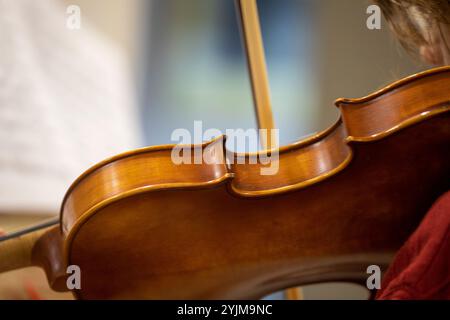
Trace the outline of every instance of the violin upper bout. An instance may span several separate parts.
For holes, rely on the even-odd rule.
[[[396,82],[380,90],[365,97],[357,99],[338,99],[335,103],[341,111],[342,118],[349,136],[348,141],[369,141],[378,140],[404,128],[450,110],[450,67],[443,67],[430,70],[417,74]]]

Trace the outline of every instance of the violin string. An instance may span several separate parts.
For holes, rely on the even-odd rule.
[[[59,223],[59,218],[53,218],[55,219],[48,220],[42,223],[26,228],[20,230],[15,232],[13,232],[3,236],[0,236],[0,242],[19,237],[26,234],[42,229],[55,225]]]

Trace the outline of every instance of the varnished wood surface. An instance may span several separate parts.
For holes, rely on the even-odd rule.
[[[449,151],[444,149],[450,140],[448,112],[445,117],[438,117],[403,131],[388,139],[366,145],[358,145],[351,166],[332,178],[307,188],[274,197],[248,199],[234,196],[227,189],[225,184],[201,190],[165,190],[138,194],[112,203],[91,215],[69,239],[67,250],[69,263],[79,264],[84,272],[82,298],[255,298],[283,288],[326,280],[360,280],[366,277],[365,269],[371,264],[386,266],[391,256],[420,222],[423,215],[440,193],[449,188]],[[436,133],[443,137],[436,141]]]
[[[368,141],[379,139],[393,131],[397,130],[402,127],[415,122],[420,121],[434,113],[445,112],[449,109],[449,102],[444,98],[450,91],[450,79],[449,72],[445,72],[449,67],[444,67],[440,73],[426,73],[420,77],[409,77],[367,97],[353,100],[349,99],[340,99],[336,101],[336,104],[341,110],[342,117],[349,136],[351,140]]]
[[[91,170],[76,182],[69,192],[62,210],[63,231],[67,263],[80,265],[84,273],[82,291],[77,293],[80,298],[257,298],[273,291],[293,286],[329,280],[360,280],[366,277],[365,269],[369,264],[387,265],[392,255],[412,232],[434,200],[450,187],[450,112],[450,68],[441,68],[400,82],[371,97],[353,101],[337,101],[345,121],[310,139],[280,149],[280,172],[274,176],[258,176],[258,165],[212,165],[174,166],[170,159],[170,148],[146,149],[113,158]]]
[[[45,269],[52,284],[57,288],[64,276],[62,272],[68,264],[80,265],[82,272],[82,290],[74,292],[78,298],[88,299],[109,298],[173,299],[216,298],[237,299],[258,298],[271,292],[300,285],[326,281],[365,281],[367,265],[375,264],[386,267],[394,254],[420,222],[424,214],[439,195],[450,188],[450,67],[425,72],[396,83],[368,97],[354,100],[337,100],[343,119],[327,130],[304,141],[280,148],[280,171],[274,176],[258,176],[258,165],[250,164],[229,165],[223,164],[174,165],[170,157],[172,146],[151,147],[129,152],[106,160],[90,169],[74,182],[67,192],[61,211],[61,229],[48,232],[34,245],[33,260]],[[192,147],[206,149],[214,157],[224,157],[220,138],[208,144]]]
[[[222,145],[223,137],[221,137],[196,149],[203,149],[208,147],[211,157],[216,156],[221,161],[211,164],[203,163],[202,165],[194,164],[194,159],[191,164],[176,165],[171,160],[172,145],[152,147],[126,153],[113,158],[96,167],[88,173],[89,179],[83,178],[76,181],[70,189],[64,202],[64,208],[74,212],[86,212],[105,201],[109,201],[115,197],[123,197],[125,192],[134,192],[140,189],[145,190],[169,188],[178,188],[213,185],[231,176],[224,162]],[[67,216],[62,225],[65,232],[76,221]],[[194,147],[191,154],[192,160],[196,151]],[[77,219],[74,215],[72,218]]]

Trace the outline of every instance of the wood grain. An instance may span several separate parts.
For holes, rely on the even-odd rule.
[[[273,176],[258,175],[261,164],[226,164],[222,137],[206,144],[188,147],[190,151],[205,150],[215,161],[211,163],[174,165],[171,158],[172,146],[150,147],[128,152],[103,161],[82,174],[68,190],[61,209],[61,229],[51,229],[31,244],[3,242],[4,252],[11,251],[12,260],[2,254],[3,270],[25,266],[30,263],[29,248],[33,248],[32,263],[45,269],[51,285],[56,289],[62,289],[65,267],[70,264],[79,265],[82,271],[82,289],[74,292],[78,299],[242,299],[259,298],[272,292],[305,284],[330,281],[351,281],[364,284],[367,276],[366,267],[374,263],[385,269],[395,253],[417,226],[436,198],[450,188],[450,66],[421,73],[395,83],[367,97],[353,100],[341,99],[336,102],[343,117],[329,129],[312,137],[278,149],[280,170]],[[241,157],[248,158],[253,154],[231,154],[232,158]]]
[[[238,299],[257,298],[272,292],[299,285],[327,281],[365,281],[367,265],[376,264],[385,268],[396,251],[416,227],[429,207],[439,195],[450,188],[450,89],[450,67],[428,71],[400,81],[368,97],[355,100],[342,99],[337,101],[343,117],[333,127],[311,138],[279,149],[280,172],[272,176],[259,176],[260,164],[174,166],[170,159],[171,146],[143,149],[112,158],[93,168],[79,178],[70,189],[62,208],[65,262],[80,265],[84,273],[82,290],[76,293],[78,298],[134,298],[171,299],[208,298]],[[219,147],[221,139],[211,143]]]

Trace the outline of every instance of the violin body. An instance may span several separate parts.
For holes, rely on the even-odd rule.
[[[42,264],[54,289],[62,289],[66,266],[75,264],[81,268],[81,290],[73,291],[78,299],[243,299],[259,298],[274,291],[305,284],[329,281],[349,281],[365,283],[367,266],[374,264],[386,268],[394,254],[418,225],[426,212],[439,195],[450,189],[450,66],[410,76],[362,99],[339,99],[336,103],[342,117],[333,127],[307,139],[279,149],[279,172],[274,175],[260,175],[261,164],[213,163],[175,165],[170,157],[173,146],[148,147],[125,153],[99,163],[79,177],[68,190],[61,209],[60,228],[50,230],[37,243],[33,252],[36,264]],[[210,151],[212,156],[225,157],[224,136],[208,143],[190,147]]]

